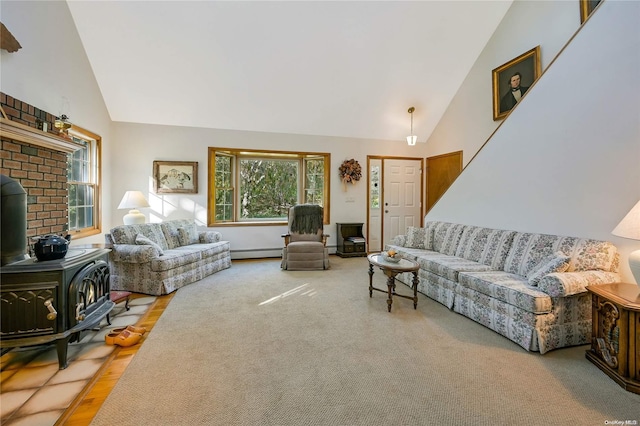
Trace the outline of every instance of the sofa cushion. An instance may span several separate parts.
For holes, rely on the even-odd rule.
[[[191,225],[186,227],[181,227],[177,229],[178,233],[178,238],[180,246],[184,246],[199,243],[199,237],[197,229],[195,223]]]
[[[454,256],[458,247],[459,241],[465,226],[466,225],[441,222],[432,223],[433,229],[433,250],[444,254]]]
[[[151,260],[151,271],[158,272],[163,271],[167,271],[171,269],[178,268],[199,261],[201,258],[201,252],[199,247],[193,246],[178,247],[180,248],[166,250],[164,256]]]
[[[617,249],[612,243],[605,241],[601,241],[590,239],[579,239],[576,243],[571,254],[572,260],[567,271],[581,271],[594,270],[618,272],[618,253]]]
[[[609,242],[553,235],[526,233],[516,233],[504,267],[504,271],[525,276],[544,258],[556,252],[560,252],[565,255],[572,256],[568,271],[581,271],[593,269],[609,271],[617,267],[617,249]]]
[[[418,256],[417,261],[421,269],[428,271],[434,274],[448,279],[452,281],[458,281],[458,273],[461,271],[487,271],[491,270],[491,267],[477,262],[454,256],[446,256],[441,254],[438,256]]]
[[[145,224],[123,225],[112,228],[110,231],[114,244],[126,244],[135,245],[136,235],[141,234],[157,244],[164,250],[168,249],[169,247],[160,223],[145,223]]]
[[[404,247],[406,246],[406,235],[396,235],[390,240],[389,245],[399,246]]]
[[[177,220],[173,220],[162,222],[160,225],[163,232],[169,249],[173,249],[181,246],[179,237],[179,233],[178,228],[184,228],[195,227],[195,223],[193,219],[179,219]]]
[[[550,273],[565,272],[569,267],[570,257],[566,256],[559,252],[557,252],[544,258],[533,268],[527,273],[526,277],[530,285],[536,286],[540,280],[546,275]]]
[[[427,230],[426,228],[418,227],[408,227],[406,231],[406,237],[405,246],[409,248],[426,249],[431,249],[431,247],[425,247],[425,237]]]
[[[210,243],[214,243],[222,241],[222,235],[220,232],[216,231],[205,231],[200,233],[199,234],[199,242],[202,243],[208,244]]]
[[[158,251],[159,256],[160,256],[164,255],[164,251],[161,246],[150,239],[146,237],[142,234],[137,234],[135,238],[135,244],[140,245],[148,245],[153,247],[157,249]]]
[[[323,253],[325,249],[324,245],[320,242],[314,241],[298,241],[296,242],[290,243],[287,247],[289,253]]]
[[[230,242],[226,241],[220,241],[220,242],[201,244],[195,246],[201,250],[201,255],[202,259],[207,259],[219,255],[220,253],[229,252],[230,250]]]
[[[525,278],[521,276],[501,271],[490,271],[486,272],[459,272],[459,286],[470,288],[480,293],[485,294],[507,303],[518,307],[528,312],[537,313],[546,313],[551,311],[552,307],[552,300],[549,295],[529,285]]]
[[[513,238],[516,233],[515,231],[500,230],[488,228],[471,226],[466,226],[463,232],[456,252],[456,256],[481,263],[487,265],[496,270],[502,270],[504,266]]]

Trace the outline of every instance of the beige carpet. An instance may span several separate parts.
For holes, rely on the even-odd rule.
[[[370,300],[366,258],[343,259],[331,256],[332,270],[308,272],[280,271],[278,260],[235,262],[232,267],[178,291],[96,417],[93,425],[522,425],[603,425],[615,420],[640,420],[640,396],[625,391],[584,357],[586,346],[556,350],[543,355],[530,353],[497,334],[421,295],[417,311],[410,300],[395,298],[391,314],[387,312],[385,293],[375,292]],[[384,289],[386,276],[376,270],[373,284]],[[398,291],[409,295],[409,288],[400,284]]]

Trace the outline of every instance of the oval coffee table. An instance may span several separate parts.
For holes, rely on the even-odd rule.
[[[419,266],[417,262],[405,259],[401,259],[398,263],[386,261],[380,253],[367,255],[369,263],[369,293],[372,298],[373,290],[388,293],[388,311],[391,312],[392,301],[392,296],[402,297],[408,299],[413,300],[415,310],[417,306],[418,299],[417,295],[418,275]],[[413,272],[413,281],[412,286],[413,292],[413,296],[409,296],[396,293],[395,277],[400,273]],[[372,283],[372,279],[374,272],[374,266],[379,267],[388,278],[387,281],[388,290],[384,290],[373,287]]]

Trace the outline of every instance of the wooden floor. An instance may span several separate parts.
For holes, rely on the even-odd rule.
[[[66,410],[56,423],[56,425],[89,425],[115,385],[142,344],[138,344],[131,347],[119,347],[114,350],[110,358],[102,367],[91,381]],[[137,325],[145,327],[150,332],[173,297],[175,293],[158,297],[155,303]]]

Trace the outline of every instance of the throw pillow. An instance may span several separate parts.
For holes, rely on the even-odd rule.
[[[546,275],[550,273],[560,272],[564,272],[568,270],[571,257],[558,252],[557,252],[542,259],[526,276],[530,285],[537,286],[539,281]]]
[[[200,239],[202,243],[213,243],[217,242],[221,240],[221,235],[219,232],[215,231],[205,231]]]
[[[425,236],[426,230],[425,228],[415,227],[408,227],[406,234],[406,247],[411,248],[424,249]]]
[[[194,224],[194,227],[178,228],[178,238],[180,246],[184,246],[199,243],[199,238],[197,230]]]
[[[164,252],[160,245],[150,239],[142,234],[137,234],[135,238],[135,243],[138,245],[148,245],[153,247],[156,248],[160,256],[164,255]]]

